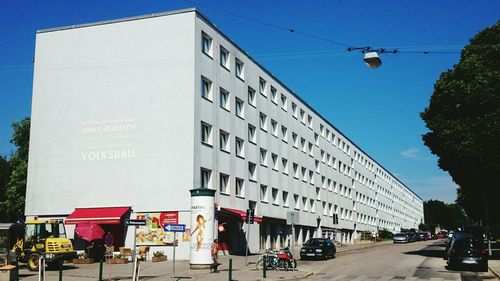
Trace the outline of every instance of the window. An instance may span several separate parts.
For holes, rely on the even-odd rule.
[[[292,136],[293,146],[296,148],[298,148],[298,138],[297,134],[292,132]]]
[[[305,124],[305,111],[301,109],[300,110],[300,119],[303,124]]]
[[[292,109],[292,114],[294,118],[297,118],[298,116],[297,103],[296,105],[293,101],[291,105]]]
[[[288,192],[286,191],[282,191],[282,195],[283,205],[286,207],[290,206],[289,205]]]
[[[212,145],[212,127],[210,124],[203,122],[201,122],[201,139],[202,143],[210,145]]]
[[[282,139],[284,142],[288,142],[288,131],[286,127],[282,125],[281,126],[281,135]]]
[[[304,138],[301,138],[301,148],[304,153],[305,153],[307,149],[306,144],[306,142]]]
[[[293,163],[293,172],[294,178],[298,178],[297,179],[299,178],[299,174],[298,165],[297,163]]]
[[[316,200],[321,201],[321,197],[320,188],[318,187],[316,187]]]
[[[318,146],[319,146],[319,135],[316,133],[314,133],[314,137],[315,145]]]
[[[244,63],[238,59],[236,57],[235,62],[235,74],[239,79],[244,80]]]
[[[271,155],[272,165],[272,169],[277,171],[278,169],[278,156],[276,154],[272,153]]]
[[[256,164],[251,162],[248,163],[249,180],[252,181],[256,181]]]
[[[254,107],[256,107],[256,103],[255,90],[253,88],[249,87],[248,88],[248,103]]]
[[[254,143],[252,144],[256,144],[256,128],[252,125],[249,124],[248,127],[248,138],[249,142]]]
[[[307,169],[305,167],[301,167],[302,181],[307,182]]]
[[[201,168],[200,181],[200,187],[203,188],[211,188],[212,186],[211,179],[212,171],[208,169],[204,168]]]
[[[202,32],[202,52],[210,57],[212,57],[212,38],[208,35],[206,33]]]
[[[240,157],[244,157],[244,140],[237,137],[235,137],[235,154]]]
[[[311,170],[309,170],[309,176],[310,184],[313,185],[314,185],[314,172]]]
[[[320,150],[320,151],[321,160],[324,164],[326,160],[325,151],[324,150]]]
[[[260,78],[259,81],[259,93],[264,96],[267,97],[267,83],[264,79]]]
[[[230,110],[229,103],[229,92],[225,90],[222,88],[220,88],[220,97],[219,99],[220,107],[224,109],[229,111]]]
[[[241,117],[239,118],[244,118],[244,101],[238,98],[235,98],[235,112],[236,116]]]
[[[220,172],[219,179],[219,189],[221,193],[226,194],[230,194],[229,181],[229,175],[228,175],[221,173]]]
[[[220,150],[227,152],[229,152],[229,133],[226,132],[222,130],[220,130],[220,136],[219,140]]]
[[[201,93],[202,97],[210,101],[212,101],[212,82],[208,79],[202,76],[201,81]]]
[[[261,202],[266,202],[267,204],[268,200],[268,187],[265,185],[260,185],[260,198]]]
[[[281,94],[281,106],[284,111],[287,111],[287,97],[283,94]]]
[[[265,131],[267,132],[267,116],[263,113],[261,111],[259,118],[260,124],[260,128]]]
[[[315,213],[315,203],[314,199],[310,199],[310,206],[311,210],[309,210],[313,213]]]
[[[278,189],[274,188],[273,187],[271,191],[272,199],[272,203],[275,205],[279,205],[279,202]]]
[[[313,120],[312,116],[308,115],[307,119],[308,127],[311,129],[313,129]]]
[[[272,128],[271,132],[273,136],[278,137],[278,124],[275,120],[271,119],[271,130]]]
[[[320,173],[320,164],[319,160],[315,160],[315,168],[317,173]]]
[[[309,142],[308,144],[309,154],[310,156],[314,156],[314,153],[313,144]]]
[[[284,174],[288,174],[288,160],[284,158],[282,158],[282,171]]]
[[[260,164],[267,167],[267,150],[266,150],[262,148],[260,150]]]
[[[224,47],[220,46],[220,65],[226,69],[229,70],[230,65],[229,62],[229,51],[227,51]]]
[[[277,89],[272,86],[270,87],[271,95],[271,101],[275,104],[279,103],[278,102],[277,91]]]
[[[302,201],[303,211],[307,211],[308,209],[308,202],[306,197],[302,197]]]
[[[244,197],[244,180],[240,178],[235,178],[235,192],[236,196]]]
[[[300,205],[299,196],[298,194],[294,194],[294,208],[298,210],[300,209]]]
[[[325,137],[325,129],[323,124],[320,124],[320,133],[323,138]]]

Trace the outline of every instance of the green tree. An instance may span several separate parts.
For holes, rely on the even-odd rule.
[[[469,219],[466,215],[463,210],[459,205],[455,204],[447,204],[441,201],[437,200],[429,200],[424,202],[424,213],[425,225],[418,226],[427,229],[420,229],[423,230],[428,230],[433,231],[436,226],[440,226],[448,230],[454,230],[463,225],[466,225],[471,223]]]
[[[5,222],[5,221],[7,217],[5,209],[5,191],[7,186],[8,180],[9,182],[11,172],[10,168],[9,163],[6,157],[0,156],[0,222]]]
[[[12,126],[13,128],[13,134],[10,142],[15,145],[16,151],[9,160],[9,165],[12,171],[8,183],[7,183],[4,196],[5,200],[3,204],[4,216],[4,220],[11,221],[15,221],[24,216],[25,196],[26,190],[28,159],[30,126],[30,118],[26,118],[18,122],[14,122]]]
[[[453,68],[442,73],[434,86],[434,91],[428,107],[422,112],[421,116],[429,130],[423,137],[423,141],[438,158],[438,166],[448,172],[455,182],[459,185],[457,203],[466,210],[469,217],[479,220],[488,217],[491,223],[500,222],[500,187],[498,183],[500,178],[500,22],[476,34],[461,53],[461,59]]]

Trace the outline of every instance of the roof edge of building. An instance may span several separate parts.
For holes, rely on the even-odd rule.
[[[37,30],[37,34],[41,33],[45,33],[49,32],[66,30],[80,28],[95,26],[102,25],[117,23],[131,21],[145,19],[159,17],[172,15],[193,12],[198,12],[196,8],[192,7],[193,8],[180,9],[171,11],[156,13],[149,14],[137,16],[128,17],[110,20],[107,20],[81,24],[64,26],[52,28]]]

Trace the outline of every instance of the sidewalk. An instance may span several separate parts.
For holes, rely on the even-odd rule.
[[[496,277],[500,279],[500,243],[496,242],[497,243],[492,243],[492,248],[493,256],[491,256],[488,262],[488,266],[489,268],[493,273]]]
[[[224,280],[229,280],[229,272],[228,267],[230,258],[232,261],[232,279],[244,281],[269,280],[298,280],[306,278],[313,274],[313,268],[298,262],[298,267],[296,271],[267,271],[267,278],[264,280],[262,271],[256,270],[255,264],[261,255],[252,255],[248,257],[249,266],[245,265],[245,256],[223,256],[218,257],[221,264],[219,273],[209,273],[209,269],[199,270],[189,270],[189,261],[176,261],[175,265],[176,279],[205,280],[209,281]],[[140,277],[150,280],[166,280],[172,277],[173,267],[173,262],[169,260],[164,262],[155,263],[149,262],[141,262]],[[80,265],[66,264],[63,273],[63,280],[67,281],[86,280],[97,280],[99,273],[99,264],[96,263],[88,265]],[[103,280],[109,280],[111,275],[111,280],[131,280],[133,265],[134,264],[130,263],[125,265],[119,264],[109,265],[104,263],[103,272]],[[350,245],[342,246],[337,248],[337,254],[341,256],[343,252],[360,250],[366,248],[377,247],[392,244],[392,241],[384,241],[375,243]],[[33,281],[38,280],[37,273],[30,272],[25,269],[20,270],[21,280]],[[58,271],[46,271],[47,280],[58,280]],[[300,247],[296,245],[295,250],[295,257],[299,257]]]

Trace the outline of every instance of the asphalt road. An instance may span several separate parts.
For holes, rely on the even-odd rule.
[[[497,278],[489,272],[477,272],[475,268],[463,268],[459,270],[446,270],[446,261],[442,259],[443,246],[444,240],[437,241],[425,241],[406,244],[392,244],[368,249],[339,253],[335,259],[324,261],[300,261],[302,266],[315,273],[307,279],[316,280],[330,280],[334,281],[349,280],[353,281],[370,280],[430,280],[434,281],[445,280],[461,280],[465,281],[480,280],[497,280]]]

